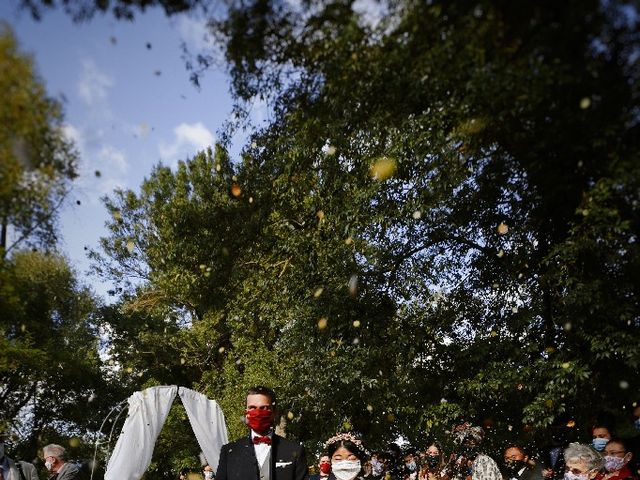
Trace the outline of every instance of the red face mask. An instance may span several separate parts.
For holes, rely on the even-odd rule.
[[[321,473],[325,474],[325,475],[330,473],[331,468],[331,464],[329,463],[324,463],[319,465]]]
[[[273,412],[269,410],[254,409],[248,410],[246,412],[247,423],[251,429],[259,433],[263,433],[268,431],[271,426],[273,419]]]

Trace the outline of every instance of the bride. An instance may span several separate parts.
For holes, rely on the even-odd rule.
[[[328,480],[353,480],[361,475],[364,462],[368,456],[366,449],[363,446],[361,440],[357,438],[351,433],[340,433],[326,440],[324,445],[325,449],[331,460],[331,473]]]

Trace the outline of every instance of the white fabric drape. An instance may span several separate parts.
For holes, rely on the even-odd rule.
[[[218,466],[220,450],[222,446],[228,442],[228,436],[224,416],[222,411],[216,401],[208,399],[206,396],[188,388],[180,387],[179,392],[183,405],[186,411],[196,438],[205,457],[210,466],[216,471]]]
[[[105,480],[139,480],[146,471],[150,464],[154,447],[160,431],[165,421],[177,392],[178,386],[156,386],[133,394],[129,399],[129,408],[128,415],[111,457],[108,462]]]

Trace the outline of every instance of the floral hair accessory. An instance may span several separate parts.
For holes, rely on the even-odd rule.
[[[351,433],[347,432],[338,433],[332,437],[327,440],[324,444],[324,448],[327,449],[330,445],[344,441],[348,441],[356,445],[363,454],[368,455],[368,451],[363,445],[361,440]]]

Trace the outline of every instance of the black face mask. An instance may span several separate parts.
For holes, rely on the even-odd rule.
[[[440,462],[440,457],[436,455],[427,455],[425,458],[427,464],[430,469],[437,467]]]
[[[510,460],[505,462],[504,467],[505,465],[505,472],[511,477],[516,476],[521,469],[525,466],[525,462],[520,460]]]

